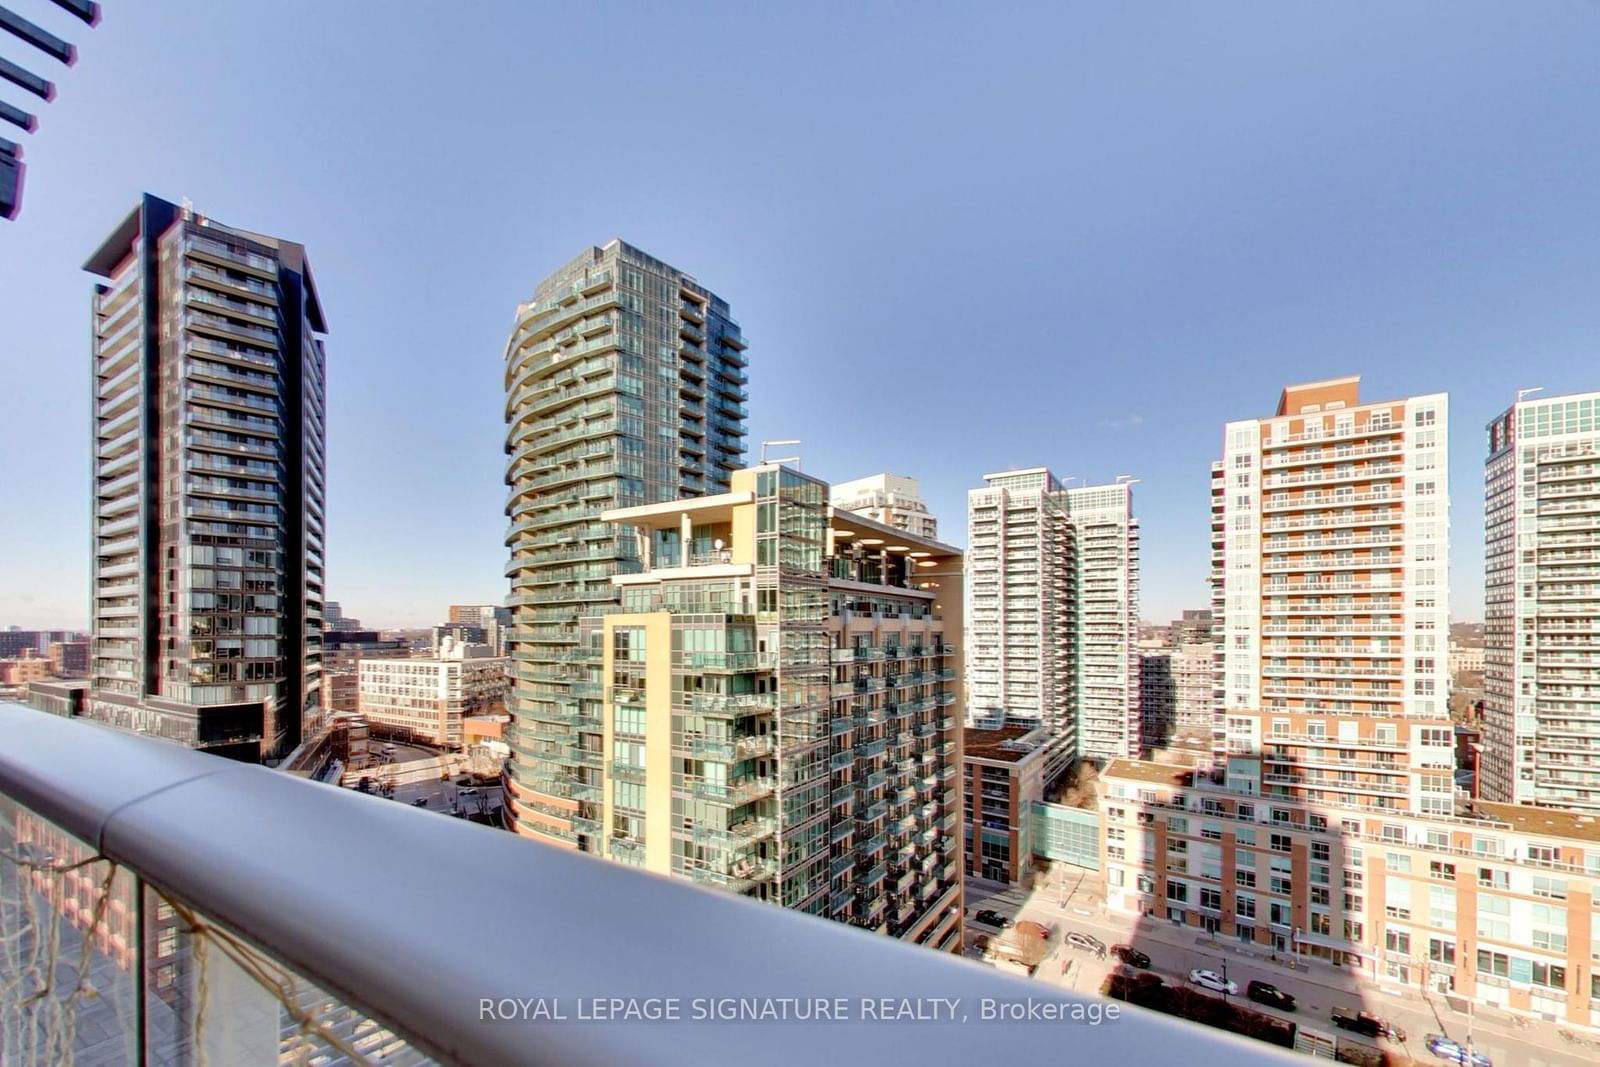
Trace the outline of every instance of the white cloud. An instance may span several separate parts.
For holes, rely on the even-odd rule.
[[[1125,417],[1102,419],[1096,423],[1096,428],[1103,429],[1117,430],[1141,426],[1144,420],[1142,415],[1135,413]]]

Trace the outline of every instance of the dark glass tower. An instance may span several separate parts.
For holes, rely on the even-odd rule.
[[[92,663],[85,716],[239,759],[272,759],[289,752],[321,719],[325,410],[323,315],[303,246],[221,225],[190,210],[147,195],[84,265],[100,279],[93,301]]]

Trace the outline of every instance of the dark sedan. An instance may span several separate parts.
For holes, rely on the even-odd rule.
[[[1152,963],[1150,955],[1126,945],[1117,945],[1112,947],[1111,953],[1123,963],[1131,967],[1142,969],[1149,969]]]
[[[1269,983],[1261,981],[1252,981],[1247,984],[1246,995],[1252,1001],[1287,1012],[1293,1012],[1297,1006],[1294,997]]]

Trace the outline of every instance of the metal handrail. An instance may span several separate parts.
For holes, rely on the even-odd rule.
[[[980,1021],[980,1000],[1106,1008],[1106,1002],[990,971],[976,964],[776,906],[653,875],[474,824],[86,722],[4,703],[0,709],[0,792],[82,839],[169,896],[196,908],[444,1062],[476,1064],[695,1064],[733,1062],[903,1061],[910,1046],[928,1064],[1057,1059],[1065,1035],[1058,1026]],[[1181,1042],[1188,1063],[1204,1065],[1289,1058],[1271,1046],[1119,1004],[1121,1018],[1098,1026],[1072,1025],[1070,1041],[1084,1054],[1156,1061]],[[693,1022],[689,1007],[694,997],[842,1001],[859,1021],[863,1002],[889,998],[958,998],[966,1023]],[[569,1015],[589,998],[679,997],[686,1021],[658,1023],[480,1019],[484,1000],[557,997]],[[464,878],[495,908],[491,951],[484,952],[484,909],[462,905]],[[407,863],[404,878],[372,860],[372,842],[382,842]]]

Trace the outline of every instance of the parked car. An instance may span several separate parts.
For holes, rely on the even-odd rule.
[[[1149,969],[1151,965],[1151,958],[1145,953],[1126,945],[1117,945],[1112,947],[1111,953],[1128,966],[1141,969]]]
[[[1296,1010],[1296,1002],[1293,996],[1264,981],[1250,981],[1246,987],[1246,995],[1251,1001],[1288,1012]]]
[[[1081,951],[1089,952],[1102,957],[1106,954],[1106,945],[1096,937],[1075,931],[1066,934],[1065,940],[1068,945]]]
[[[1383,1036],[1402,1043],[1406,1040],[1405,1030],[1370,1012],[1352,1010],[1347,1008],[1335,1007],[1330,1014],[1331,1021],[1341,1028],[1370,1037]]]
[[[412,806],[421,807],[426,807],[428,804],[428,798],[424,797],[415,798],[411,803]]]
[[[1469,1064],[1468,1051],[1462,1044],[1441,1034],[1429,1034],[1425,1039],[1425,1046],[1437,1057],[1465,1066]],[[1493,1067],[1489,1057],[1474,1049],[1470,1056],[1470,1067]]]
[[[1191,983],[1213,991],[1236,996],[1238,992],[1237,984],[1217,973],[1206,969],[1194,969],[1189,972],[1188,979]]]
[[[1050,927],[1038,922],[1024,919],[1016,924],[1016,933],[1023,938],[1034,937],[1043,940],[1048,941],[1051,935]]]
[[[1014,921],[993,910],[985,909],[977,912],[974,916],[974,922],[1002,929],[1007,929],[1014,925]]]

